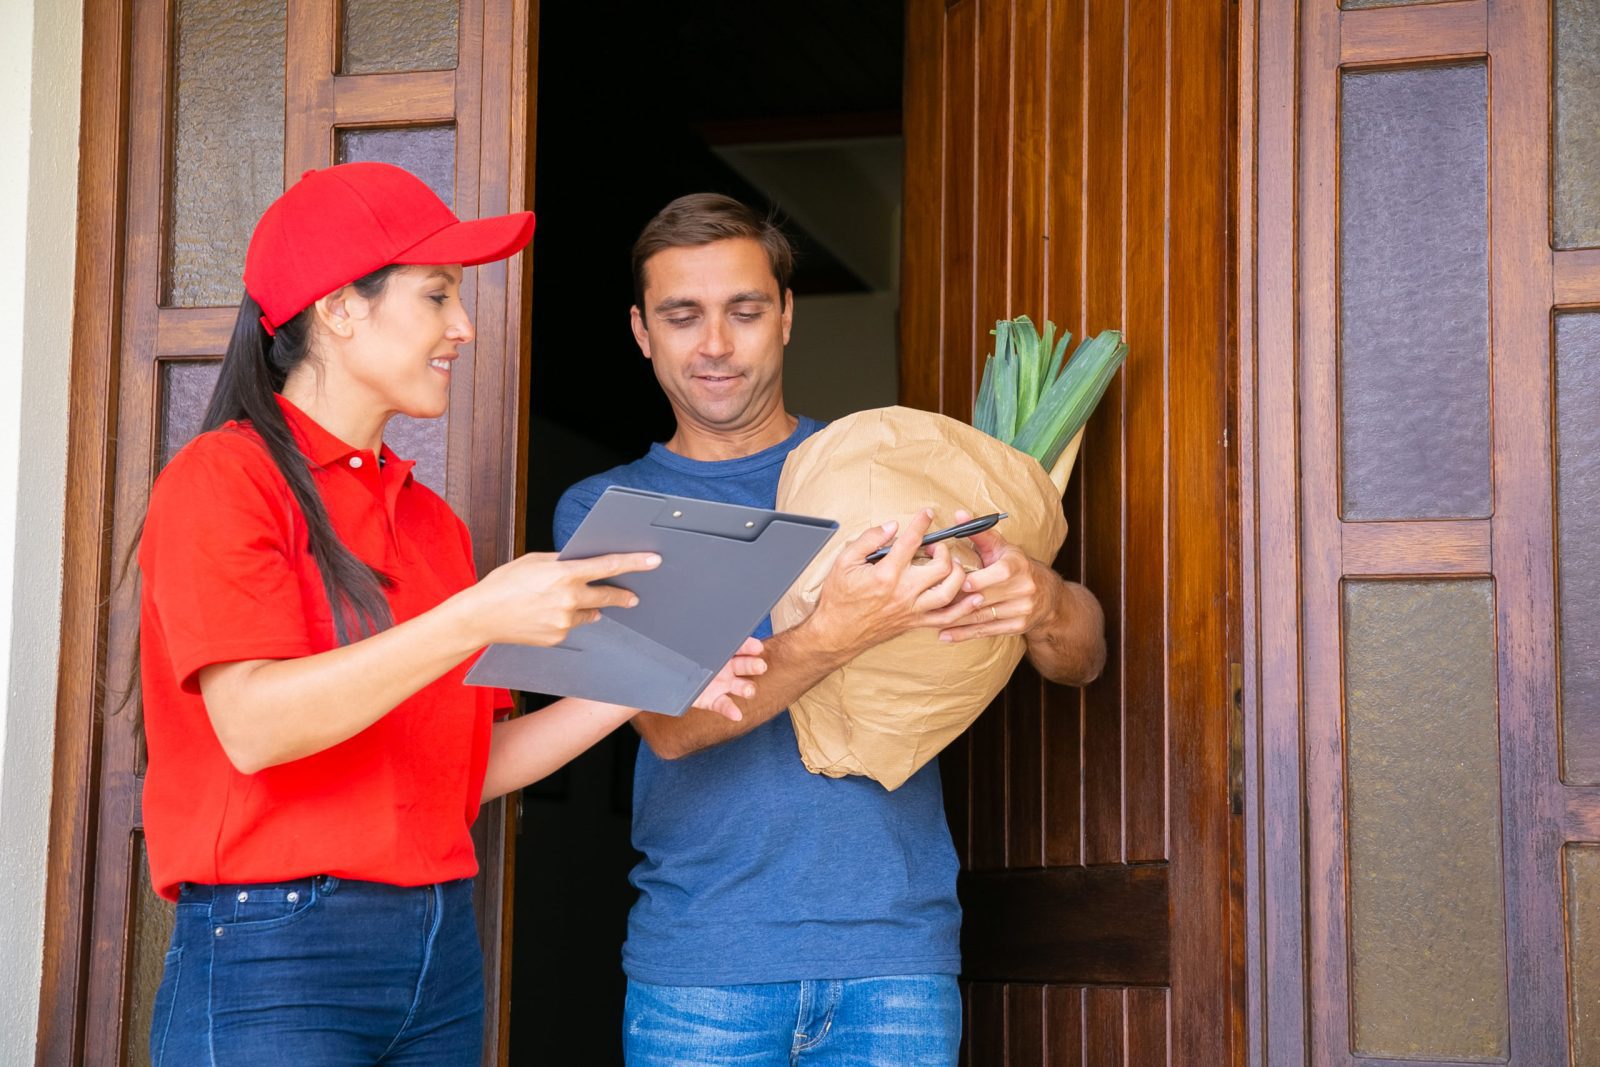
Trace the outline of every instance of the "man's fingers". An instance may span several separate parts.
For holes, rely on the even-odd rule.
[[[748,637],[734,654],[737,656],[759,656],[763,654],[764,648],[763,642],[754,637]]]
[[[894,537],[898,528],[898,522],[891,520],[880,525],[869,527],[848,543],[840,554],[839,560],[841,564],[863,564],[868,555],[889,543]]]
[[[905,567],[920,549],[922,539],[930,527],[933,519],[933,509],[923,508],[909,521],[883,561],[901,568]]]
[[[742,677],[751,677],[760,675],[765,673],[768,667],[766,659],[756,656],[736,656],[731,662],[733,674]]]

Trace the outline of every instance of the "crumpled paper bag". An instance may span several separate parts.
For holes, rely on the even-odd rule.
[[[1053,560],[1067,534],[1060,494],[1039,462],[965,423],[934,413],[900,407],[863,411],[836,421],[807,440],[788,457],[779,483],[778,509],[836,519],[841,528],[771,613],[775,633],[798,625],[816,606],[823,580],[846,543],[868,527],[893,518],[904,523],[924,506],[935,509],[933,529],[951,525],[958,507],[975,514],[1009,513],[996,530],[1033,559]],[[1022,636],[1008,636],[949,643],[939,641],[936,629],[916,630],[869,650],[825,679],[789,707],[803,760],[809,770],[830,776],[867,775],[893,791],[960,734],[1000,692],[1026,650]],[[948,542],[958,562],[971,571],[981,564],[967,540]]]

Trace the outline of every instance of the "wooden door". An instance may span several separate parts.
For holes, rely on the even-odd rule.
[[[401,163],[421,175],[464,218],[523,209],[529,204],[532,5],[526,0],[394,3],[378,0],[90,0],[85,7],[85,70],[66,577],[44,977],[37,1061],[41,1064],[145,1062],[150,1007],[172,922],[171,909],[150,890],[139,809],[143,754],[136,710],[118,706],[133,669],[136,593],[120,568],[135,543],[150,484],[164,461],[195,432],[231,329],[248,233],[266,204],[307,169],[366,158]],[[463,350],[446,419],[391,426],[390,443],[418,461],[417,476],[444,494],[472,528],[480,571],[509,557],[520,542],[528,273],[525,259],[467,270],[462,292],[477,325],[477,341]],[[505,809],[488,806],[474,830],[482,866],[477,899],[486,956],[489,1061],[501,1058],[503,958],[511,931],[501,919],[508,843]]]
[[[1024,666],[999,702],[941,759],[950,820],[961,857],[967,1021],[964,1060],[976,1066],[1040,1064],[1220,1065],[1231,1061],[1237,931],[1231,920],[1230,853],[1237,822],[1230,813],[1229,366],[1230,29],[1227,6],[1175,0],[912,0],[908,20],[902,390],[904,403],[967,419],[993,320],[1022,313],[1067,326],[1077,335],[1120,326],[1130,355],[1090,425],[1065,502],[1072,529],[1057,566],[1095,591],[1106,611],[1110,658],[1103,677],[1084,691],[1046,684]]]
[[[1600,608],[1594,577],[1600,558],[1600,168],[1600,27],[1592,0],[1473,0],[1385,7],[1345,0],[1266,0],[1244,15],[1241,84],[1248,85],[1240,205],[1255,225],[1241,229],[1242,410],[1248,642],[1258,667],[1246,684],[1250,727],[1249,988],[1253,1064],[1600,1063],[1600,951],[1600,676],[1593,635]]]

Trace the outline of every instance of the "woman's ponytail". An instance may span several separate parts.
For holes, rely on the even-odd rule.
[[[262,310],[246,292],[221,367],[220,374],[202,423],[202,432],[218,429],[232,419],[249,423],[264,444],[305,517],[310,552],[319,569],[331,608],[338,642],[343,645],[388,628],[394,621],[383,591],[391,580],[356,557],[336,534],[311,474],[310,462],[297,444],[276,398],[288,376],[308,355],[312,311],[307,309],[269,335],[261,323]],[[387,267],[353,283],[358,292],[370,299],[380,295],[392,267]]]

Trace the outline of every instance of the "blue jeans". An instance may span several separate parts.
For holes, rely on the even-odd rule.
[[[957,978],[945,974],[704,987],[654,985],[628,981],[624,1024],[624,1053],[628,1067],[820,1067],[953,1067],[957,1062],[962,1023],[962,1008]]]
[[[154,1067],[225,1067],[279,1063],[308,1067],[363,1067],[409,1065],[480,1067],[483,1020],[482,958],[476,931],[470,880],[407,888],[321,876],[261,885],[183,885],[172,942],[154,1006],[150,1048]]]

